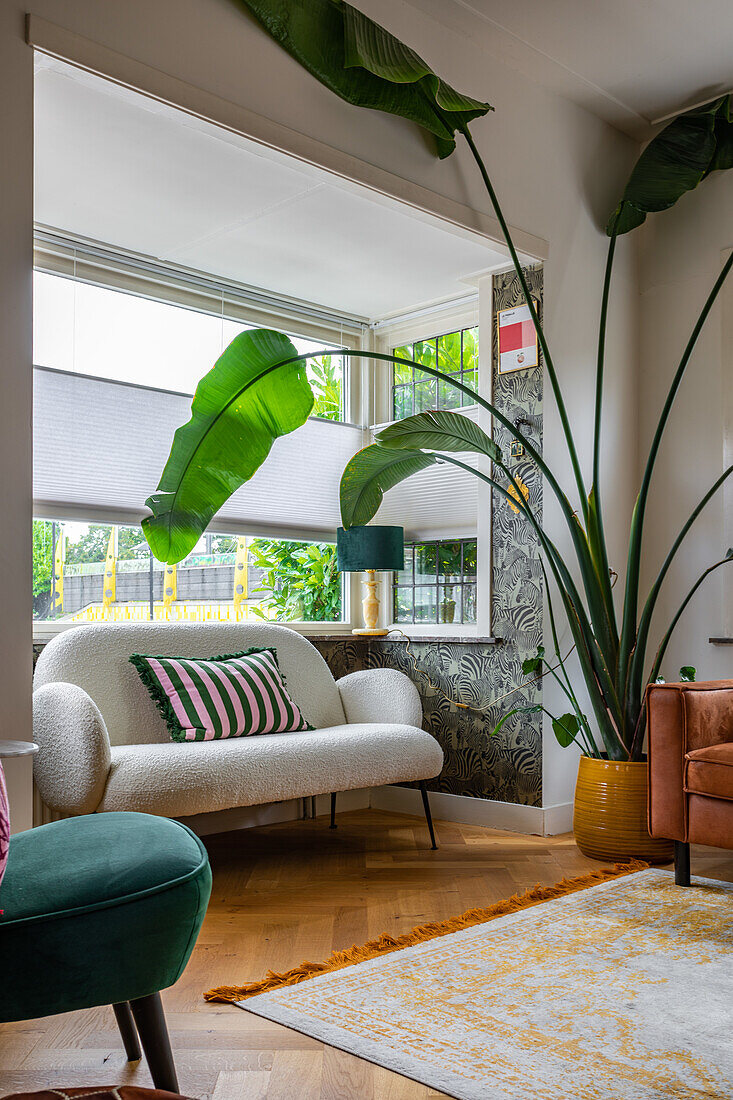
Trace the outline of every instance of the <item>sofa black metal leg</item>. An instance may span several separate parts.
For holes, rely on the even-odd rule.
[[[336,792],[332,792],[330,798],[331,798],[330,813],[330,828],[333,829],[337,828],[335,819],[336,811],[336,800],[337,796]]]
[[[129,1002],[123,1002],[112,1005],[128,1061],[138,1061],[141,1057],[141,1050],[137,1031]]]
[[[179,1087],[163,1009],[159,992],[130,1002],[131,1009],[154,1085],[158,1089],[179,1093]]]
[[[428,794],[424,781],[420,781],[420,787],[425,815],[431,839],[431,846],[433,850],[437,850],[436,838],[432,818]]]
[[[675,883],[680,886],[688,887],[691,885],[690,870],[690,847],[689,843],[674,841],[674,849]]]

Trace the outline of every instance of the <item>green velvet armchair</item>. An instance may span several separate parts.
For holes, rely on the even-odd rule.
[[[178,1093],[178,1083],[159,993],[178,980],[194,947],[212,888],[208,857],[200,840],[180,822],[144,814],[119,812],[70,818],[11,836],[7,867],[0,891],[0,949],[3,995],[0,999],[0,1022],[23,1020],[106,1004],[113,1006],[129,1061],[139,1059],[141,1044],[156,1088]]]

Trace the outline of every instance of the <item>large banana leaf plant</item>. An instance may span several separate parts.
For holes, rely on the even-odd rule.
[[[670,414],[698,338],[733,263],[732,255],[713,285],[674,372],[649,451],[631,521],[622,597],[615,593],[607,549],[601,495],[600,456],[607,316],[617,237],[640,226],[648,214],[669,208],[713,171],[733,167],[733,97],[727,94],[677,117],[646,146],[632,172],[622,198],[608,221],[609,249],[602,289],[596,367],[593,446],[588,479],[576,446],[556,366],[490,176],[468,126],[493,108],[453,90],[413,51],[344,0],[232,0],[250,11],[272,36],[322,83],[351,104],[390,112],[420,125],[434,137],[439,158],[452,154],[458,134],[468,145],[499,223],[537,333],[548,381],[558,412],[572,470],[573,486],[568,491],[528,438],[490,402],[436,368],[421,366],[422,371],[470,395],[523,446],[556,498],[569,532],[573,553],[566,559],[527,503],[502,452],[488,435],[462,414],[444,411],[420,413],[386,428],[348,463],[342,478],[341,503],[343,526],[367,523],[376,514],[385,491],[424,468],[441,461],[469,471],[511,501],[537,534],[545,568],[554,581],[570,629],[593,719],[583,715],[563,662],[548,667],[554,676],[558,668],[575,713],[556,721],[555,732],[564,744],[578,740],[584,752],[620,760],[641,759],[645,726],[644,693],[647,682],[657,679],[670,636],[690,600],[710,573],[733,558],[731,550],[709,565],[686,594],[653,653],[649,651],[652,619],[666,574],[696,518],[731,473],[732,465],[710,486],[683,525],[648,592],[641,593],[643,534],[653,472]],[[257,329],[238,336],[199,385],[193,402],[191,420],[178,431],[157,492],[147,502],[152,514],[142,524],[155,557],[170,563],[182,560],[227,497],[254,474],[277,437],[301,426],[314,403],[304,368],[304,359],[283,334]],[[478,453],[491,461],[489,474],[459,456]],[[370,353],[373,358],[401,364],[400,356]],[[557,629],[551,607],[551,629],[558,656]],[[542,669],[544,653],[538,653],[532,671]]]

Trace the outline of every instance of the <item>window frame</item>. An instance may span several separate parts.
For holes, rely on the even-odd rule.
[[[386,319],[373,325],[373,349],[387,353],[394,347],[472,327],[478,327],[478,393],[490,402],[493,391],[492,339],[494,319],[493,304],[493,271],[476,277],[476,290],[460,299],[434,307]],[[392,574],[383,575],[379,589],[382,626],[414,638],[449,636],[469,639],[491,637],[492,607],[492,493],[483,484],[478,487],[476,526],[471,530],[405,532],[406,542],[463,540],[475,537],[477,541],[476,624],[452,623],[397,623],[393,621]],[[372,375],[362,389],[370,398],[365,421],[370,427],[370,440],[377,431],[393,422],[392,364],[372,360]],[[462,406],[461,411],[476,409],[477,424],[490,436],[492,431],[491,415],[480,406]],[[490,461],[479,458],[479,469],[488,474],[490,470]]]
[[[399,583],[396,572],[392,574],[392,607],[393,621],[401,625],[427,627],[434,625],[461,628],[467,626],[472,627],[476,626],[476,621],[464,621],[463,616],[464,601],[463,596],[466,588],[473,589],[475,606],[478,582],[478,541],[476,535],[463,538],[448,537],[433,539],[416,539],[405,543],[405,548],[411,547],[412,553],[412,583]],[[434,589],[436,600],[436,616],[440,614],[440,590],[448,588],[461,590],[461,617],[460,621],[442,622],[438,617],[436,620],[414,621],[415,607],[414,594],[417,589]],[[454,543],[460,544],[461,563],[458,572],[461,580],[449,582],[440,579],[440,547]],[[415,551],[418,546],[436,548],[435,583],[417,582]],[[401,590],[413,592],[413,622],[398,620],[394,614],[397,593]],[[466,548],[469,543],[476,546],[476,573],[472,575],[474,580],[468,580],[464,569]]]
[[[449,336],[458,335],[460,342],[460,370],[451,372],[460,383],[466,384],[466,374],[477,373],[477,365],[470,371],[465,370],[464,357],[464,333],[478,331],[478,325],[470,325],[438,334],[432,337],[424,337],[406,346],[411,350],[412,365],[410,381],[398,383],[393,380],[396,364],[392,364],[392,379],[390,386],[392,397],[390,412],[393,420],[399,419],[395,417],[395,397],[397,390],[410,392],[410,410],[400,420],[423,410],[417,409],[417,387],[426,384],[423,380],[419,380],[417,376],[422,367],[415,359],[415,344],[435,344],[437,365],[440,354],[439,342]],[[448,408],[441,404],[441,397],[439,383],[436,387],[436,409],[444,408],[448,411],[457,411],[461,409],[475,407],[476,403],[468,400],[466,395],[458,392],[459,405]],[[405,349],[400,344],[389,349],[394,354]]]
[[[214,316],[240,322],[244,325],[278,327],[297,338],[321,341],[325,348],[343,347],[352,350],[367,350],[371,345],[371,332],[366,317],[353,317],[304,302],[272,296],[260,290],[175,265],[168,266],[144,256],[120,252],[50,232],[37,226],[34,236],[34,270]],[[357,624],[353,621],[356,608],[360,611],[359,576],[351,573],[343,584],[343,617],[339,623],[291,622],[287,624],[301,633],[312,635],[349,635]],[[363,428],[365,403],[362,390],[365,373],[363,361],[358,355],[347,358],[353,369],[344,372],[342,384],[342,405],[343,419],[339,422]],[[49,517],[68,522],[96,522],[121,526],[135,525],[139,518],[112,511],[97,516],[92,509],[80,508],[75,516]],[[33,619],[33,640],[42,641],[81,624],[50,620]],[[313,533],[294,529],[281,536],[266,532],[262,537],[288,537],[293,540],[313,541]],[[230,534],[226,520],[218,524],[215,518],[207,529],[212,533]],[[335,540],[335,533],[325,532],[323,541]],[[257,531],[247,532],[256,538]]]
[[[305,635],[350,636],[352,631],[352,608],[356,606],[353,596],[355,574],[344,574],[342,582],[342,619],[337,621],[271,620],[276,625],[284,625]],[[46,642],[66,630],[95,624],[92,622],[33,618],[33,642]],[[107,515],[103,520],[69,519],[61,520],[57,517],[46,517],[34,514],[33,520],[51,523],[98,523],[103,526],[116,527],[137,527],[128,519],[113,522]],[[220,534],[232,535],[231,530],[216,530],[211,526],[206,533],[214,535]],[[272,535],[259,535],[252,533],[246,537],[253,541],[259,538],[272,539]],[[160,620],[146,619],[140,620],[141,624],[157,624]],[[213,603],[229,602],[224,600],[192,601],[190,602]],[[329,537],[320,540],[306,539],[301,540],[306,542],[315,541],[330,542]],[[289,537],[284,541],[301,541]],[[234,626],[237,620],[229,620]],[[253,620],[241,619],[242,623]]]

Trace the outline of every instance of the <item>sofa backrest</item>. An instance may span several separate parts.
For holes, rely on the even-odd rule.
[[[106,723],[112,745],[164,742],[170,740],[166,726],[129,658],[134,653],[157,655],[210,658],[259,646],[274,648],[289,691],[309,722],[317,728],[341,724],[346,721],[336,683],[321,654],[305,637],[284,626],[262,623],[134,623],[130,624],[93,624],[72,628],[58,635],[46,645],[37,662],[34,687],[53,682],[73,683],[87,692],[98,706]]]

